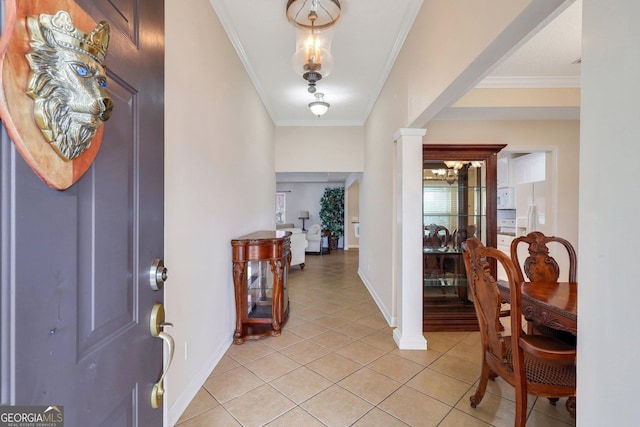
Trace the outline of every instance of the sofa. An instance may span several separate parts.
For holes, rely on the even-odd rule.
[[[322,237],[323,235],[321,227],[319,224],[312,225],[307,233],[306,238],[308,242],[307,252],[320,253],[322,252]]]
[[[301,269],[304,269],[305,263],[305,251],[308,245],[307,239],[305,233],[304,234],[300,228],[281,228],[278,230],[284,231],[288,231],[292,233],[290,237],[291,267],[299,265]]]

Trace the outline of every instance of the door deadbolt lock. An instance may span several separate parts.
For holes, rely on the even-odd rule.
[[[168,269],[166,268],[162,259],[156,258],[153,262],[149,272],[150,280],[150,285],[153,291],[157,291],[162,289],[164,284],[168,277]]]

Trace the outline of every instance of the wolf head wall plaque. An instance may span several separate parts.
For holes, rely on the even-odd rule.
[[[105,65],[110,35],[109,25],[103,21],[98,24],[72,0],[61,0],[53,2],[14,0],[5,0],[6,17],[4,30],[0,38],[0,62],[2,90],[0,94],[0,115],[17,149],[38,176],[54,189],[63,190],[71,186],[89,169],[101,145],[105,122],[111,116],[114,104],[106,90],[107,82]]]
[[[27,17],[27,24],[31,40],[31,51],[26,56],[32,71],[28,84],[28,93],[35,101],[34,110],[35,120],[46,139],[63,159],[71,160],[82,154],[89,146],[97,130],[111,115],[113,103],[105,91],[106,85],[106,70],[102,63],[106,55],[109,41],[109,25],[103,21],[90,33],[85,33],[75,28],[69,13],[60,10],[54,16],[42,14],[39,18]]]

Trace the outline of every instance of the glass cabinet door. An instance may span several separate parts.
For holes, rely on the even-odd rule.
[[[462,244],[467,238],[476,237],[486,245],[491,244],[491,235],[495,235],[496,209],[495,195],[496,191],[496,153],[480,154],[472,151],[466,152],[453,146],[424,146],[439,148],[443,151],[425,151],[423,162],[423,295],[424,304],[423,331],[479,330],[462,255]]]
[[[273,284],[273,274],[268,260],[254,260],[247,262],[247,318],[271,318],[272,314]]]
[[[231,239],[232,253],[234,290],[236,313],[234,344],[241,344],[250,339],[257,339],[267,336],[280,336],[282,328],[288,317],[289,309],[288,289],[287,284],[290,254],[290,231],[257,231],[236,239]]]
[[[467,303],[467,279],[462,256],[461,244],[469,237],[481,237],[486,228],[486,187],[480,182],[462,183],[457,181],[451,184],[435,179],[425,179],[423,187],[423,223],[424,227],[423,244],[424,278],[424,299],[452,299]],[[479,165],[477,172],[481,172],[484,165]]]

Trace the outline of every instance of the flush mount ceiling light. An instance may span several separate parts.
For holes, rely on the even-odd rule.
[[[316,83],[321,79],[329,75],[333,66],[333,57],[330,51],[333,32],[333,27],[339,18],[341,10],[338,0],[289,0],[286,7],[287,18],[296,26],[296,50],[292,59],[294,70],[308,82],[308,91],[314,94],[316,90]]]
[[[316,100],[308,104],[309,107],[312,113],[319,117],[323,115],[329,110],[330,104],[324,101],[323,96],[324,98],[324,93],[315,93]]]

